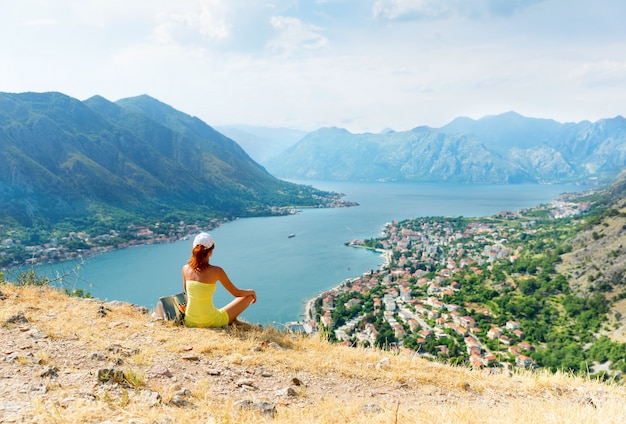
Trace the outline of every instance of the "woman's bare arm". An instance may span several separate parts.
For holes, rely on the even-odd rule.
[[[217,279],[221,282],[225,289],[235,297],[239,297],[252,296],[253,298],[252,303],[256,302],[256,294],[254,290],[248,289],[240,289],[235,286],[231,281],[224,270],[220,267],[214,267],[217,274]]]

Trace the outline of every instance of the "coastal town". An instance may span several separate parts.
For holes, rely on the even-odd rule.
[[[352,346],[375,346],[397,352],[481,368],[536,367],[531,355],[538,346],[532,338],[527,336],[528,324],[503,314],[487,302],[495,293],[509,289],[510,282],[491,277],[492,267],[499,262],[516,263],[526,248],[519,240],[521,234],[535,231],[538,220],[575,219],[589,210],[590,203],[578,201],[575,195],[563,195],[549,204],[513,212],[503,211],[492,217],[474,218],[446,217],[426,217],[394,222],[385,225],[382,237],[374,239],[349,241],[347,246],[376,250],[386,259],[381,269],[345,281],[334,288],[321,293],[307,303],[303,321],[286,323],[287,329],[310,334],[322,334],[330,340]],[[181,222],[177,224],[129,227],[132,236],[122,243],[116,231],[93,237],[86,233],[72,232],[58,244],[55,239],[46,244],[25,247],[33,263],[82,258],[125,247],[175,241],[207,228]],[[2,241],[1,254],[18,241],[7,239]],[[225,219],[213,219],[209,224],[213,229],[229,221]],[[287,209],[275,213],[297,213],[297,209]],[[84,249],[71,249],[73,243],[83,244]],[[330,207],[346,207],[345,203],[337,202]]]
[[[169,243],[185,239],[191,234],[214,229],[239,218],[235,217],[225,217],[221,218],[213,218],[200,222],[187,222],[182,220],[177,222],[156,222],[128,224],[122,229],[108,229],[100,231],[78,230],[62,233],[58,232],[43,241],[41,236],[36,236],[37,242],[26,240],[15,231],[0,232],[4,237],[0,238],[0,271],[38,264],[68,261],[80,261],[100,254],[135,246]],[[316,208],[341,208],[359,206],[356,202],[343,199],[344,193],[328,193],[327,197],[312,195],[319,202]],[[301,207],[290,206],[286,207],[269,206],[264,210],[248,210],[249,216],[282,216],[296,214]],[[1,224],[0,230],[5,230]]]
[[[10,261],[6,259],[2,261],[6,266],[0,266],[0,270],[27,265],[83,260],[101,254],[134,246],[168,243],[183,239],[189,235],[201,231],[201,226],[197,224],[188,224],[182,221],[177,224],[163,224],[158,222],[147,225],[130,225],[124,231],[110,230],[104,233],[95,235],[85,231],[72,231],[59,238],[53,238],[40,244],[27,244],[18,238],[8,237],[0,241],[0,259],[10,257]],[[229,220],[214,219],[209,222],[210,228],[216,228]]]
[[[467,296],[469,281],[481,281],[481,285],[497,291],[502,282],[483,282],[480,276],[498,261],[516,262],[525,247],[518,242],[513,248],[509,240],[516,238],[521,231],[532,231],[537,216],[549,219],[575,217],[589,210],[589,203],[575,202],[565,195],[549,204],[528,210],[502,212],[493,217],[465,221],[459,218],[422,218],[390,223],[385,226],[382,238],[372,240],[355,240],[349,243],[351,247],[377,249],[386,258],[381,270],[368,272],[359,277],[348,280],[333,289],[321,293],[307,303],[304,321],[290,324],[292,329],[309,333],[325,332],[330,340],[352,346],[378,346],[409,354],[467,364],[476,367],[535,367],[530,354],[536,347],[526,340],[524,328],[518,321],[496,316],[490,308]]]

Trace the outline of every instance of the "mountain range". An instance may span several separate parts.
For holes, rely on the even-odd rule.
[[[81,101],[60,93],[0,93],[0,225],[32,226],[53,224],[67,220],[95,217],[105,222],[110,215],[161,218],[169,214],[199,216],[244,216],[276,206],[320,204],[319,191],[276,179],[256,162],[236,143],[197,118],[181,112],[146,95],[111,102],[100,96]]]
[[[420,126],[408,131],[354,134],[342,128],[323,128],[309,134],[288,149],[263,163],[272,174],[282,178],[348,181],[449,182],[462,183],[591,183],[597,181],[608,182],[626,166],[626,119],[620,116],[595,122],[559,123],[553,120],[523,117],[513,111],[499,115],[486,117],[477,120],[461,117],[440,128]]]
[[[480,119],[459,118],[440,128],[421,126],[408,131],[354,134],[339,128],[323,128],[308,134],[298,130],[251,127],[222,127],[232,139],[200,120],[146,95],[111,102],[100,95],[81,101],[61,93],[0,93],[0,226],[20,225],[28,227],[88,218],[92,221],[105,222],[113,216],[126,216],[129,222],[138,216],[148,219],[171,218],[172,222],[195,216],[218,217],[266,214],[275,206],[315,206],[325,194],[311,187],[293,184],[276,178],[358,181],[501,183],[605,182],[614,177],[626,165],[626,121],[623,117],[563,124],[552,120],[528,118],[512,112]],[[256,162],[238,143],[255,152]]]
[[[278,128],[244,125],[225,125],[213,127],[218,131],[237,142],[254,160],[262,164],[269,159],[281,153],[306,136],[309,132],[282,127]]]

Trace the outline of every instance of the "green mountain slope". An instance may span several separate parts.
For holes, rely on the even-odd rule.
[[[125,99],[115,104],[98,96],[83,102],[60,93],[0,93],[0,201],[4,207],[0,211],[0,224],[11,225],[51,227],[60,222],[75,219],[97,220],[99,216],[124,216],[131,221],[136,217],[157,219],[174,212],[211,216],[240,216],[267,212],[270,206],[311,205],[320,203],[315,190],[278,180],[250,158],[237,144],[201,121],[147,96]]]

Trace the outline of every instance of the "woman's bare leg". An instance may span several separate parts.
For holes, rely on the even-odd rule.
[[[237,297],[231,302],[222,309],[226,311],[229,317],[229,324],[232,324],[239,315],[251,304],[254,299],[252,296],[246,296],[242,297]]]

